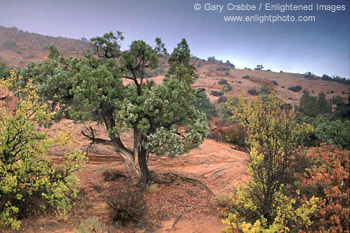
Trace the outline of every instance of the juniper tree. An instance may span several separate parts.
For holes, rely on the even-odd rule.
[[[170,69],[161,85],[155,85],[153,81],[146,79],[146,72],[156,69],[159,64],[159,57],[166,54],[165,47],[160,39],[156,38],[156,46],[152,47],[141,40],[133,41],[128,50],[122,51],[119,43],[124,38],[120,32],[116,37],[111,33],[91,39],[95,54],[88,52],[85,58],[66,58],[58,56],[49,56],[50,59],[41,63],[29,64],[23,72],[25,76],[34,78],[39,84],[39,92],[43,98],[57,104],[64,112],[68,112],[70,117],[82,121],[95,120],[105,125],[109,139],[97,138],[92,127],[82,133],[93,142],[113,146],[120,155],[132,177],[138,179],[139,184],[144,185],[152,179],[147,164],[148,154],[174,156],[178,154],[182,154],[201,144],[208,131],[206,115],[194,107],[196,92],[191,86],[197,77],[193,67],[190,63],[190,51],[187,42],[183,39],[175,49],[169,58]],[[120,134],[124,129],[130,129],[133,134],[133,147],[129,148],[125,146]]]

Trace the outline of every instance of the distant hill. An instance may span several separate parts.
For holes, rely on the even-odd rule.
[[[298,104],[302,95],[304,90],[310,91],[310,94],[315,96],[322,92],[326,93],[326,98],[330,99],[336,96],[341,96],[347,103],[350,93],[350,86],[348,81],[340,80],[324,80],[320,77],[295,73],[282,72],[274,72],[266,70],[235,69],[233,64],[220,62],[213,57],[207,60],[204,60],[193,56],[191,60],[199,74],[199,78],[194,82],[194,87],[206,90],[207,95],[213,104],[217,104],[221,94],[226,97],[238,97],[243,96],[249,98],[254,98],[257,94],[265,91],[269,88],[274,88],[277,92],[278,96],[288,103],[293,104]],[[91,48],[88,41],[58,37],[45,36],[40,34],[21,31],[16,28],[8,28],[0,26],[0,53],[1,59],[9,65],[17,67],[24,67],[28,61],[41,61],[48,53],[48,46],[53,43],[58,47],[64,56],[82,56],[86,50]],[[152,78],[156,83],[162,82],[165,73],[169,66],[166,59],[161,60],[161,67],[149,72],[148,76]],[[233,89],[223,91],[226,81]]]
[[[75,39],[70,39],[62,37],[55,37],[47,36],[35,33],[27,32],[20,30],[16,28],[7,28],[0,25],[0,54],[1,60],[5,61],[9,65],[16,67],[21,67],[25,66],[27,62],[32,61],[36,61],[43,60],[48,53],[48,48],[50,44],[55,44],[65,56],[74,55],[83,55],[86,50],[90,47],[88,42]]]

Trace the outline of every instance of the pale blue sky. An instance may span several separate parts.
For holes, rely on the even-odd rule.
[[[254,68],[258,64],[263,64],[266,69],[303,73],[309,71],[319,74],[339,75],[350,79],[350,20],[349,1],[341,0],[281,0],[237,0],[109,0],[20,0],[0,0],[0,25],[8,27],[17,27],[22,30],[54,36],[61,36],[75,38],[99,36],[106,32],[119,30],[123,32],[126,39],[122,46],[127,47],[132,40],[142,39],[149,43],[153,43],[155,37],[161,37],[170,51],[184,37],[189,42],[192,54],[202,58],[214,56],[220,59],[229,60],[239,68],[248,67]],[[215,4],[240,3],[258,4],[267,2],[280,3],[308,4],[312,3],[346,5],[346,11],[332,13],[319,11],[305,12],[288,12],[283,14],[298,15],[316,15],[316,22],[270,23],[226,22],[222,19],[224,15],[254,15],[255,13],[243,12],[239,13],[227,11],[221,13],[203,10],[195,11],[193,5],[198,2],[202,4],[207,3]],[[262,14],[267,12],[256,12]]]

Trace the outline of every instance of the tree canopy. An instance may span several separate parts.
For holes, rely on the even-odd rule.
[[[91,38],[91,42],[94,52],[87,52],[85,58],[70,57],[66,58],[59,55],[54,47],[50,48],[49,60],[37,63],[31,63],[23,70],[24,82],[30,77],[38,84],[38,92],[42,99],[51,101],[54,107],[58,107],[61,112],[60,116],[67,116],[80,121],[95,120],[105,125],[108,133],[109,140],[96,138],[94,129],[90,128],[82,133],[90,139],[92,143],[100,143],[113,146],[121,156],[128,170],[132,176],[138,179],[140,184],[144,185],[148,180],[152,179],[147,164],[148,154],[174,156],[178,154],[182,154],[201,144],[208,131],[208,127],[206,115],[194,106],[196,99],[196,92],[191,86],[197,77],[194,67],[190,63],[190,50],[186,40],[182,40],[174,50],[169,58],[170,68],[162,84],[157,85],[146,77],[146,72],[155,69],[159,66],[159,57],[167,54],[165,47],[160,38],[156,38],[155,48],[141,40],[133,41],[128,50],[122,51],[120,43],[124,38],[119,31],[116,36],[112,32],[100,37]],[[133,133],[134,144],[132,148],[127,148],[123,142],[120,133],[129,128]]]

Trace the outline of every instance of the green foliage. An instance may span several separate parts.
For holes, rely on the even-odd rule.
[[[218,100],[218,103],[225,103],[227,101],[227,97],[225,96],[220,96]]]
[[[236,123],[234,123],[232,124],[226,128],[223,129],[223,133],[225,137],[225,140],[228,142],[238,146],[242,148],[242,147],[246,146],[246,144],[245,142],[247,137],[247,133],[245,129],[243,127]]]
[[[215,200],[217,205],[224,208],[230,208],[232,207],[234,203],[233,200],[233,196],[229,194],[219,194],[216,198]]]
[[[344,121],[336,120],[327,120],[326,118],[322,117],[318,117],[314,120],[313,120],[312,124],[315,130],[314,131],[316,138],[323,142],[327,145],[332,145],[340,147],[346,149],[350,149],[350,121],[348,120]]]
[[[259,92],[255,89],[249,89],[247,92],[252,95],[255,96],[259,95]]]
[[[278,86],[278,82],[274,80],[270,81],[276,86]]]
[[[9,76],[9,72],[10,70],[7,66],[5,62],[0,59],[0,78],[4,78]]]
[[[218,82],[219,85],[224,85],[228,84],[227,80],[225,79],[220,79]]]
[[[52,207],[61,211],[65,212],[71,208],[71,197],[76,197],[78,190],[78,179],[73,173],[81,169],[81,164],[86,158],[79,150],[69,150],[70,146],[71,137],[69,133],[62,134],[53,139],[49,138],[46,132],[40,130],[39,126],[48,125],[51,119],[53,114],[49,112],[46,104],[38,102],[38,98],[35,92],[35,88],[29,80],[26,86],[18,93],[20,100],[15,113],[13,114],[5,111],[0,114],[0,120],[0,225],[14,229],[19,229],[20,225],[19,217],[26,215],[27,212],[34,208],[39,208]],[[66,147],[63,165],[59,165],[53,164],[51,160],[45,156],[49,150],[53,145]],[[2,85],[8,88],[12,88],[14,81],[18,79],[17,75],[11,70],[11,77],[1,81]],[[36,207],[36,203],[39,201],[40,205]]]
[[[101,233],[105,232],[105,230],[102,224],[97,218],[93,217],[86,219],[81,222],[78,227],[73,231],[76,233]]]
[[[158,185],[155,183],[151,183],[147,185],[146,190],[146,191],[150,193],[154,193],[158,191]]]
[[[118,31],[116,36],[113,32],[103,34],[103,37],[94,37],[90,39],[90,42],[94,49],[94,51],[99,57],[100,58],[104,59],[120,57],[121,53],[119,42],[123,40],[124,38],[121,32]]]
[[[120,191],[111,193],[108,197],[106,201],[111,210],[111,217],[114,222],[119,221],[124,224],[128,222],[132,222],[136,223],[142,220],[146,212],[146,205],[145,201],[141,192],[134,191],[128,190],[122,190]]]
[[[246,75],[241,78],[245,79],[249,79],[251,77],[248,75]]]
[[[227,71],[230,69],[227,67],[220,67],[215,70],[219,71]]]
[[[326,114],[331,112],[331,107],[330,102],[326,100],[325,95],[324,93],[320,93],[318,97],[310,96],[309,92],[308,91],[304,91],[302,98],[300,100],[300,104],[297,110],[307,116],[314,117],[321,114]]]
[[[237,105],[230,103],[228,105],[233,112],[233,118],[237,119],[240,124],[247,129],[248,134],[247,143],[250,147],[249,158],[250,156],[249,171],[252,179],[237,192],[235,203],[232,212],[228,213],[225,222],[228,226],[228,231],[238,227],[244,232],[283,232],[295,231],[303,227],[308,227],[311,223],[309,217],[316,207],[313,199],[303,205],[299,205],[296,201],[285,188],[290,180],[288,170],[295,159],[295,155],[305,132],[309,132],[312,128],[309,124],[299,124],[295,121],[293,113],[283,108],[284,104],[281,100],[277,98],[275,92],[273,92],[265,99],[260,96],[256,100],[250,101],[240,100]]]
[[[225,92],[224,93],[232,90],[233,89],[231,85],[227,83],[228,84],[224,85],[221,89],[221,92]]]
[[[298,92],[302,90],[302,87],[299,85],[295,86],[293,86],[288,88],[288,90],[295,92]]]
[[[199,90],[198,91],[196,95],[196,99],[194,104],[197,109],[206,114],[207,118],[210,119],[214,113],[215,111],[215,109],[209,100],[207,95],[206,95],[205,91]]]
[[[7,39],[3,41],[2,44],[2,48],[6,50],[16,50],[17,48],[17,42],[15,40],[9,39]]]
[[[48,60],[40,63],[29,63],[22,73],[24,78],[18,84],[23,85],[30,76],[38,86],[38,92],[42,100],[49,101],[52,105],[52,109],[57,109],[61,116],[68,116],[76,120],[85,121],[93,120],[101,122],[107,129],[109,140],[96,138],[93,129],[83,133],[93,142],[113,145],[123,159],[128,170],[134,177],[138,177],[144,183],[150,176],[147,165],[147,155],[151,153],[159,156],[164,155],[174,156],[186,152],[202,143],[208,131],[207,117],[194,106],[196,99],[196,92],[191,86],[198,76],[190,63],[190,51],[187,42],[183,39],[174,50],[169,59],[170,68],[162,84],[156,86],[153,81],[146,80],[146,73],[159,68],[159,56],[166,54],[164,45],[158,37],[156,41],[156,46],[153,48],[141,40],[132,42],[128,50],[122,51],[119,42],[124,38],[119,31],[116,36],[112,33],[107,33],[102,37],[95,37],[90,40],[95,53],[87,52],[85,58],[70,57],[66,58],[60,56],[57,49],[51,48]],[[134,136],[134,147],[131,151],[123,143],[120,137],[120,131],[132,129]],[[130,82],[122,83],[125,78]]]
[[[211,91],[210,94],[217,97],[222,96],[223,96],[224,93],[220,91]]]

